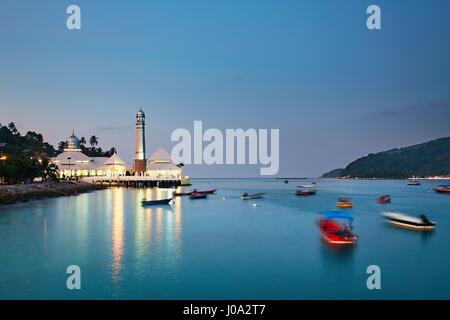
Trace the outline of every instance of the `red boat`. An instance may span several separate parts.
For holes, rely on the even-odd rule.
[[[376,199],[376,201],[381,204],[383,204],[390,203],[391,201],[391,196],[389,195],[384,195],[380,197]]]
[[[443,186],[439,186],[439,187],[434,189],[435,191],[439,193],[443,193],[450,194],[450,185],[441,185]]]
[[[318,223],[322,238],[326,241],[331,244],[353,244],[357,242],[358,238],[355,234],[351,231],[353,218],[347,212],[343,211],[328,211],[323,213]],[[344,220],[344,223],[339,223],[338,220]]]
[[[209,190],[203,191],[199,191],[195,189],[194,189],[192,193],[192,194],[197,195],[203,195],[207,194],[205,195],[213,194],[218,190],[216,189]]]

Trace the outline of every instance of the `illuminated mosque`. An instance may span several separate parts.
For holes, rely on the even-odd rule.
[[[145,114],[141,108],[136,115],[136,152],[133,166],[128,166],[119,156],[116,151],[111,157],[89,157],[82,152],[80,141],[74,132],[66,141],[66,147],[62,153],[51,159],[51,162],[57,165],[60,178],[77,177],[108,177],[137,176],[152,180],[182,180],[182,169],[172,163],[170,155],[166,150],[160,148],[148,159],[146,158],[145,137]]]

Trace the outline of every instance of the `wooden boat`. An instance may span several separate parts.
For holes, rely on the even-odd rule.
[[[391,201],[391,196],[389,195],[384,195],[379,197],[378,197],[376,201],[381,204],[383,204],[390,203]]]
[[[257,193],[253,194],[245,193],[241,196],[242,201],[243,200],[260,199],[264,197],[265,193]]]
[[[418,218],[399,213],[389,212],[384,212],[383,215],[386,219],[386,221],[393,225],[409,229],[420,230],[431,230],[435,229],[436,223],[430,220],[426,215],[422,214]]]
[[[183,196],[188,196],[192,194],[192,192],[178,192],[174,191],[173,194],[174,197]]]
[[[169,205],[172,200],[172,198],[168,198],[168,199],[149,200],[142,200],[141,204],[144,206],[164,205]]]
[[[188,197],[191,197],[189,198],[193,200],[202,199],[206,199],[208,196],[208,194],[203,194],[193,193]]]
[[[440,187],[434,189],[435,191],[439,193],[450,194],[450,185],[443,185],[439,186]]]
[[[216,189],[209,190],[203,191],[199,191],[195,189],[192,192],[193,195],[202,195],[207,194],[205,195],[213,194],[218,190]]]
[[[407,182],[407,185],[412,186],[420,186],[421,184],[419,181],[415,180],[411,180]]]
[[[352,232],[352,227],[353,217],[345,211],[327,211],[322,213],[319,219],[318,224],[321,233],[321,237],[326,241],[331,244],[348,245],[356,243],[358,239],[358,236]]]
[[[351,199],[347,198],[339,198],[337,203],[337,207],[344,208],[351,208],[353,207],[353,203],[352,203]]]
[[[296,195],[301,196],[308,196],[315,195],[317,191],[314,183],[310,185],[301,185],[297,187],[300,188],[296,191]]]

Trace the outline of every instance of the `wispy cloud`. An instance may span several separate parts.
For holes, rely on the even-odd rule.
[[[117,131],[128,130],[133,128],[133,125],[101,125],[103,126],[98,126],[96,129],[100,131]]]
[[[375,113],[375,115],[380,116],[392,117],[395,116],[417,116],[425,114],[430,117],[437,116],[437,115],[441,116],[444,114],[450,114],[450,103],[446,101],[433,101],[420,104],[410,104],[399,107],[389,108],[384,109]]]

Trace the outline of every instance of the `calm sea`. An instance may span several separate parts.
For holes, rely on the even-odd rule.
[[[243,179],[193,180],[197,189],[219,188],[218,193],[207,200],[193,200],[178,197],[173,206],[143,208],[140,203],[141,198],[166,197],[168,190],[115,188],[72,197],[64,197],[0,207],[0,298],[5,299],[111,299],[408,299],[450,298],[450,196],[435,193],[432,189],[437,183],[424,181],[419,187],[407,186],[405,181],[318,180],[318,195],[310,197],[294,196],[295,186],[310,181],[292,180],[286,185],[283,180]],[[334,248],[321,241],[315,222],[319,211],[335,210],[337,196],[351,196],[356,206],[348,211],[355,217],[354,230],[360,237],[359,244],[349,248]],[[386,224],[379,215],[384,209],[416,215],[425,213],[438,224],[435,232],[425,233],[400,229]],[[66,286],[66,267],[77,264],[81,269],[81,290],[68,290]],[[368,265],[378,265],[381,269],[381,290],[367,290]],[[266,199],[243,201],[238,197],[245,191],[266,192]],[[393,203],[386,205],[376,204],[375,197],[385,193],[393,195]]]

